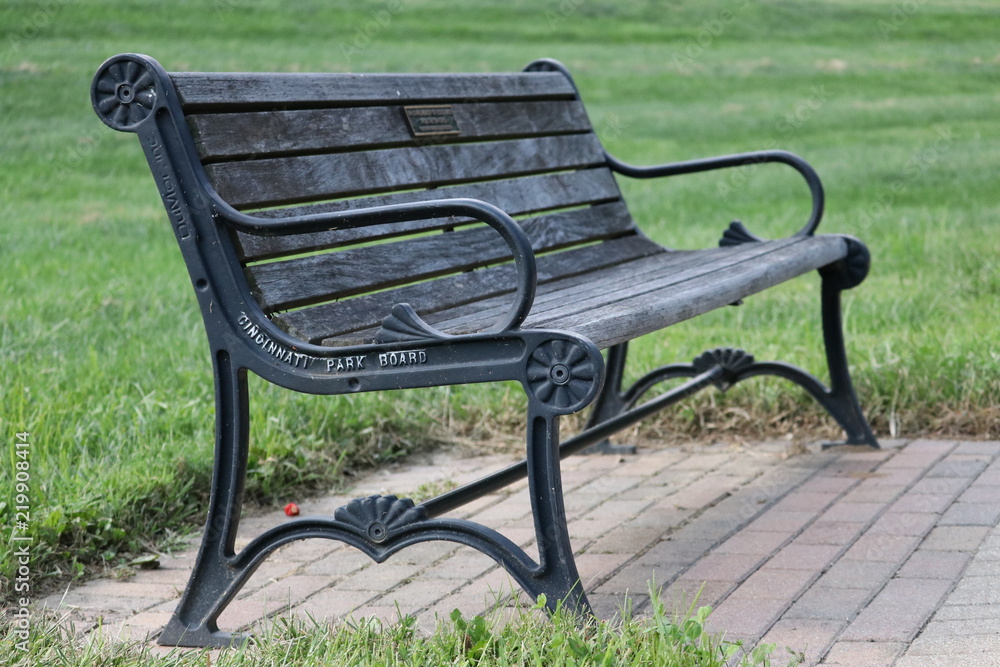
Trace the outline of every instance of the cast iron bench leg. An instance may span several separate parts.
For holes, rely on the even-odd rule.
[[[559,441],[558,416],[529,413],[528,430],[528,470],[529,490],[534,517],[539,560],[537,582],[530,590],[534,597],[544,593],[546,597],[546,607],[552,612],[560,606],[583,615],[592,612],[580,580],[568,531],[559,463]]]
[[[585,431],[590,429],[624,412],[627,408],[625,397],[622,391],[628,348],[628,342],[608,347],[606,362],[606,376],[605,385],[595,401],[585,426]],[[582,453],[590,454],[595,453],[619,455],[636,453],[636,445],[616,444],[607,439],[587,449]]]
[[[830,388],[827,399],[821,402],[848,435],[844,443],[828,443],[832,445],[839,444],[879,446],[857,398],[849,371],[844,340],[841,303],[841,291],[857,284],[849,275],[849,269],[842,267],[823,272],[822,297],[822,311],[824,339],[830,378]]]
[[[242,636],[220,631],[217,625],[217,617],[260,563],[244,569],[234,567],[228,563],[233,556],[241,509],[248,454],[249,406],[246,370],[233,367],[227,352],[219,350],[214,363],[216,398],[216,449],[210,505],[204,535],[194,568],[182,599],[158,640],[160,644],[201,647],[224,647],[242,641]]]

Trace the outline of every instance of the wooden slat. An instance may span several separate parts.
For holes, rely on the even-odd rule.
[[[285,204],[327,198],[346,197],[405,188],[427,187],[550,171],[597,166],[606,162],[601,148],[594,134],[582,134],[470,144],[388,149],[355,153],[306,156],[207,165],[206,170],[215,188],[226,201],[239,208]]]
[[[663,280],[682,281],[701,274],[714,265],[715,271],[737,261],[737,254],[745,260],[769,252],[767,248],[759,246],[754,248],[740,248],[744,252],[736,253],[730,248],[714,248],[690,251],[671,251],[661,256],[653,252],[629,258],[595,273],[567,275],[539,289],[532,307],[533,315],[538,316],[555,308],[564,311],[579,307],[573,304],[586,303],[582,308],[591,307],[592,303],[586,302],[595,292],[599,294],[623,291],[628,295],[642,290],[644,285],[662,284]],[[494,298],[444,310],[428,315],[428,321],[451,332],[464,333],[478,330],[483,322],[498,319],[507,309],[507,304]],[[594,247],[594,252],[601,252],[601,247]]]
[[[326,152],[361,146],[380,147],[536,136],[561,133],[589,131],[590,125],[582,105],[577,101],[533,101],[450,105],[461,134],[453,136],[414,137],[401,106],[364,107],[263,112],[196,114],[188,117],[202,160],[208,162],[237,157],[262,157],[273,154],[298,154]]]
[[[687,253],[688,257],[675,252],[652,256],[578,277],[551,283],[541,289],[524,327],[568,329],[584,335],[603,348],[658,330],[742,299],[797,276],[842,259],[847,247],[839,236],[820,236],[809,238],[798,238]],[[429,316],[428,322],[454,332],[473,332],[504,310],[504,304],[498,298],[477,303],[478,312],[460,308]]]
[[[408,303],[422,315],[499,295],[509,295],[503,302],[508,307],[516,285],[516,271],[511,263],[335,302],[273,316],[278,324],[300,339],[331,345],[370,343],[381,321],[397,303]],[[665,252],[662,248],[640,236],[629,236],[592,246],[570,249],[554,254],[540,256],[537,261],[538,279],[540,285],[572,275],[583,274],[628,261],[636,257]]]
[[[250,266],[246,269],[255,294],[265,311],[283,310],[417,281],[451,273],[470,270],[510,259],[510,250],[493,228],[480,227],[295,259]],[[546,215],[522,221],[521,225],[536,252],[622,235],[635,229],[633,223],[623,203],[612,203]]]
[[[423,310],[409,300],[413,296],[408,288],[376,294],[378,308],[366,317],[371,320],[366,329],[326,336],[321,342],[325,345],[363,344],[373,342],[384,317],[395,303],[410,303],[424,319],[450,333],[473,333],[485,329],[506,315],[512,302],[514,274],[512,270],[504,276],[507,280],[486,280],[486,273],[509,268],[505,266],[493,268],[464,275],[482,276],[482,281],[476,285],[480,291],[470,298],[452,305],[434,302],[436,292],[416,302],[422,304]],[[637,267],[641,270],[643,259],[668,261],[672,264],[698,261],[697,252],[687,251],[668,251],[640,237],[626,237],[597,245],[573,249],[538,259],[540,270],[544,267],[544,276],[540,276],[535,301],[544,303],[554,285],[563,290],[565,285],[593,285],[592,276],[607,271],[619,271],[626,267]],[[498,283],[507,289],[492,293]],[[452,279],[448,278],[432,283],[423,283],[420,287]],[[342,303],[353,304],[354,299]],[[370,300],[367,296],[357,300]],[[314,311],[325,307],[317,306]],[[662,262],[654,265],[662,267]]]
[[[620,193],[611,172],[605,167],[578,171],[538,175],[360,198],[299,207],[267,210],[254,213],[262,217],[273,218],[351,210],[387,205],[447,198],[465,198],[478,199],[493,204],[514,217],[559,208],[608,202],[620,199]],[[446,228],[469,219],[443,219],[421,220],[288,236],[265,237],[242,233],[238,234],[243,260],[248,261],[275,258],[297,253],[332,248],[354,243],[374,241],[410,233]]]
[[[258,73],[171,73],[171,77],[186,111],[224,108],[233,106],[258,107],[328,106],[391,103],[406,104],[457,101],[487,101],[505,99],[572,99],[576,95],[569,80],[560,73],[435,74],[356,74]]]
[[[624,297],[621,301],[607,300],[603,305],[560,317],[540,317],[536,322],[525,322],[530,327],[565,326],[590,338],[601,347],[607,347],[666,327],[738,301],[795,277],[839,260],[846,255],[846,245],[841,237],[829,236],[799,239],[797,243],[777,250],[764,261],[746,261],[727,269],[723,275],[712,274],[698,280],[687,281],[668,288]]]

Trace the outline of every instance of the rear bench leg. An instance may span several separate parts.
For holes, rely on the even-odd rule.
[[[777,362],[761,362],[749,363],[730,377],[729,384],[754,376],[766,374],[783,377],[800,385],[822,405],[844,430],[847,436],[844,442],[826,443],[824,447],[846,444],[851,445],[866,445],[877,448],[879,444],[859,404],[849,371],[844,341],[841,308],[841,291],[857,286],[864,280],[870,267],[870,255],[865,245],[853,237],[842,236],[848,250],[844,258],[818,270],[822,278],[821,297],[822,327],[831,386],[826,387],[815,377],[795,366]]]
[[[823,406],[845,432],[846,439],[840,442],[824,443],[823,448],[840,445],[865,445],[878,448],[879,444],[864,414],[857,398],[849,371],[843,334],[840,298],[843,282],[824,269],[822,289],[822,322],[826,355],[830,377],[830,386],[826,387],[818,379],[796,366],[779,362],[754,362],[748,363],[729,378],[729,384],[757,375],[775,375],[789,380],[801,386]],[[724,350],[715,350],[704,355],[717,355]]]
[[[595,401],[585,426],[586,431],[622,413],[628,407],[625,396],[622,392],[624,373],[628,350],[628,342],[610,347],[607,352],[606,367],[606,379],[603,389]],[[583,453],[590,454],[611,454],[616,455],[636,453],[636,446],[613,444],[610,440],[606,439],[586,449]]]
[[[822,318],[825,347],[830,378],[830,387],[826,401],[820,401],[846,432],[847,438],[844,443],[830,443],[830,445],[842,444],[879,446],[868,421],[865,417],[856,395],[849,371],[844,340],[841,303],[841,291],[855,287],[861,283],[867,275],[870,265],[870,255],[865,245],[854,238],[845,236],[844,240],[848,245],[848,254],[844,259],[820,270],[822,281]]]

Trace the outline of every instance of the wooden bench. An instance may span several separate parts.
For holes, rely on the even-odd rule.
[[[588,611],[566,527],[558,459],[583,449],[710,384],[723,388],[748,377],[772,373],[798,383],[821,403],[845,431],[850,444],[877,446],[851,386],[841,333],[840,292],[863,281],[870,257],[860,241],[841,235],[813,236],[824,208],[821,182],[806,162],[785,151],[765,151],[650,167],[630,166],[607,154],[591,126],[573,81],[561,63],[537,60],[520,72],[495,74],[303,74],[169,73],[149,57],[123,53],[102,64],[93,81],[92,102],[99,117],[114,130],[137,132],[180,246],[202,311],[214,362],[217,418],[216,464],[206,531],[192,577],[160,644],[226,646],[236,638],[217,629],[217,617],[267,555],[290,541],[316,536],[342,540],[381,562],[404,547],[428,540],[449,540],[473,547],[495,559],[529,594]],[[357,499],[329,517],[294,518],[234,551],[248,452],[248,371],[288,389],[315,394],[338,394],[478,382],[519,381],[527,394],[526,459],[478,482],[419,504],[392,496]],[[717,247],[695,251],[669,250],[648,239],[635,224],[616,184],[616,174],[646,179],[763,162],[783,162],[800,172],[812,194],[812,212],[801,232],[781,240],[761,240],[735,221]],[[821,304],[831,386],[788,364],[758,362],[739,349],[714,348],[692,362],[655,369],[630,388],[622,388],[628,341],[726,305],[815,269],[822,275]],[[501,534],[477,523],[443,517],[448,511],[527,475],[537,535],[538,562]],[[594,404],[585,432],[560,444],[557,418]],[[671,377],[687,381],[640,405],[643,394]]]

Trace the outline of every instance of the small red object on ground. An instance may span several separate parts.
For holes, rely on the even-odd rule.
[[[296,516],[300,514],[299,506],[295,503],[289,503],[284,507],[284,511],[287,516]]]

